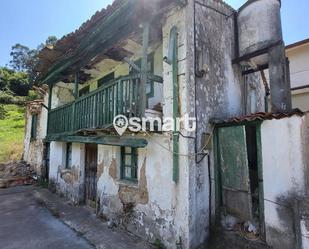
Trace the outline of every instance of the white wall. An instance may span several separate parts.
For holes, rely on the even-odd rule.
[[[291,207],[295,198],[305,194],[305,175],[307,171],[306,150],[305,143],[303,137],[304,131],[306,127],[305,117],[292,116],[294,117],[275,120],[264,121],[261,126],[262,157],[263,169],[264,203],[265,209],[266,237],[269,244],[275,248],[281,248],[280,244],[286,244],[286,248],[292,248],[294,242],[292,237],[294,229],[293,226],[293,217]]]
[[[101,211],[108,219],[116,222],[124,216],[125,216],[124,205],[129,202],[134,202],[134,215],[126,221],[126,227],[131,232],[153,241],[158,239],[169,248],[175,248],[176,242],[181,237],[184,241],[188,236],[186,232],[188,224],[188,211],[187,200],[188,202],[187,188],[188,170],[185,158],[180,158],[180,179],[177,185],[173,182],[172,143],[170,135],[153,135],[147,138],[148,143],[147,147],[138,149],[138,183],[131,183],[120,179],[120,147],[107,146],[103,145],[98,145],[98,167],[102,173],[98,179],[98,196],[101,201]],[[110,175],[116,170],[116,176]],[[163,146],[168,149],[162,149]]]
[[[41,106],[41,103],[47,105],[48,99],[48,94],[46,94],[42,102],[34,102],[29,103],[26,107],[25,119],[26,123],[25,126],[24,147],[23,160],[30,164],[36,171],[36,173],[40,176],[45,173],[43,169],[44,165],[43,164],[43,151],[44,147],[43,140],[45,138],[47,130],[47,119],[48,113],[46,109]],[[34,113],[32,112],[34,108],[38,111],[34,112],[38,115],[36,139],[35,140],[31,140],[32,117]]]
[[[50,161],[49,180],[50,188],[55,191],[59,192],[64,195],[68,198],[74,203],[78,203],[82,202],[84,197],[83,193],[84,189],[83,189],[85,166],[85,144],[77,143],[72,143],[72,166],[70,169],[66,169],[65,165],[66,157],[66,142],[50,142]]]
[[[290,62],[291,86],[292,88],[304,86],[309,85],[309,42],[306,44],[289,49],[286,52]]]

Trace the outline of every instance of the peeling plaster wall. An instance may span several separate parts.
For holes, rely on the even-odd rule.
[[[188,112],[191,117],[197,117],[197,132],[192,136],[196,137],[196,141],[192,140],[189,141],[189,152],[192,153],[200,152],[207,141],[202,134],[213,134],[213,127],[208,123],[212,119],[225,119],[230,117],[243,115],[246,111],[250,113],[264,110],[263,94],[263,87],[259,80],[259,74],[250,75],[247,80],[253,86],[249,89],[245,89],[244,78],[241,74],[242,68],[236,64],[232,64],[232,60],[236,57],[235,52],[235,26],[233,14],[234,10],[222,1],[204,0],[198,1],[189,1],[187,9],[186,27],[187,31],[187,74],[185,77],[187,82],[189,95],[186,104],[188,107]],[[214,156],[210,141],[208,155],[210,156],[203,155],[197,156],[189,161],[190,174],[189,183],[190,192],[189,199],[190,213],[189,217],[190,241],[190,247],[195,248],[201,245],[207,240],[209,235],[210,215],[214,218],[216,210],[215,207],[215,186],[213,181],[209,184],[209,179],[214,179]],[[212,191],[210,196],[210,186]],[[211,204],[211,214],[209,210]],[[204,70],[204,74],[200,73]]]
[[[51,108],[56,108],[66,104],[69,103],[73,102],[75,98],[74,97],[73,91],[74,85],[73,83],[68,83],[68,84],[61,82],[60,82],[53,86],[52,93],[52,101]]]
[[[231,64],[234,57],[234,27],[233,16],[228,18],[211,9],[189,0],[187,24],[187,32],[188,36],[187,41],[188,50],[187,54],[188,62],[188,74],[187,79],[189,86],[189,110],[190,116],[197,117],[197,132],[192,136],[196,137],[196,141],[191,141],[190,152],[195,153],[200,151],[204,144],[203,137],[203,133],[207,133],[212,134],[213,129],[209,124],[209,120],[215,118],[225,118],[242,114],[244,110],[243,103],[243,80],[240,73],[240,66]],[[190,170],[189,186],[190,190],[189,201],[190,211],[189,218],[190,240],[190,247],[195,248],[201,245],[208,239],[209,233],[210,216],[209,197],[211,199],[211,203],[214,204],[214,190],[211,198],[210,195],[209,172],[214,180],[213,173],[208,171],[214,164],[212,151],[209,151],[209,157],[198,156],[191,159],[189,164]],[[200,2],[228,15],[233,14],[233,9],[229,7],[220,1],[205,0]],[[198,77],[195,75],[204,69],[205,74]],[[214,183],[212,183],[212,189],[214,189]]]
[[[186,160],[181,161],[180,166],[180,181],[176,186],[172,179],[172,155],[168,150],[163,150],[159,143],[171,150],[172,142],[169,135],[154,135],[148,139],[148,147],[138,149],[138,183],[124,181],[120,179],[120,148],[111,146],[99,145],[98,150],[98,172],[102,172],[98,177],[98,197],[100,201],[100,211],[103,216],[117,224],[120,224],[130,231],[151,241],[159,240],[169,248],[176,248],[176,242],[181,240],[186,249],[185,245],[187,238],[187,218],[188,214],[187,197],[187,183],[188,172]]]
[[[47,119],[48,113],[46,109],[41,106],[41,103],[33,102],[28,104],[26,108],[25,121],[25,128],[24,147],[23,160],[32,166],[35,170],[38,176],[41,176],[45,174],[43,164],[43,154],[44,146],[43,139],[45,138],[47,129]],[[34,140],[31,139],[31,135],[32,119],[33,114],[38,114],[37,127],[37,138]],[[48,94],[46,94],[42,102],[47,106],[48,98]]]
[[[70,169],[66,169],[65,165],[66,151],[66,143],[60,142],[50,142],[50,160],[49,183],[49,187],[51,190],[59,193],[72,201],[75,205],[84,201],[84,187],[85,155],[85,144],[75,143],[72,144],[72,166]]]
[[[306,177],[308,174],[308,153],[306,144],[303,140],[306,128],[306,121],[305,117],[298,117],[294,117],[277,120],[264,121],[261,126],[262,153],[263,171],[265,217],[266,233],[267,243],[274,248],[287,249],[294,249],[296,244],[295,237],[295,227],[300,222],[294,219],[293,209],[295,198],[301,198],[305,195],[306,187]]]
[[[100,208],[102,215],[118,224],[122,224],[130,231],[151,241],[159,240],[168,248],[175,248],[181,244],[183,248],[189,248],[189,232],[188,227],[189,221],[188,198],[189,200],[188,185],[188,176],[189,170],[188,165],[188,158],[180,156],[179,161],[179,181],[177,185],[173,181],[172,145],[171,134],[166,133],[161,135],[153,135],[151,138],[147,137],[148,143],[147,147],[138,149],[138,184],[125,182],[120,180],[120,149],[116,147],[106,146],[101,145],[98,149],[98,170],[103,173],[98,179],[98,196],[100,200]],[[168,54],[169,37],[171,28],[176,25],[178,29],[178,55],[180,98],[180,102],[181,106],[180,111],[182,115],[188,113],[187,100],[188,87],[186,83],[186,72],[187,68],[186,61],[186,27],[185,23],[186,15],[186,8],[174,7],[165,17],[162,28],[163,36],[163,47],[160,53],[155,53],[155,64],[154,68],[155,74],[159,73],[163,65],[163,77],[164,81],[163,88],[155,86],[155,97],[158,90],[163,96],[163,115],[166,117],[172,117],[173,94],[172,73],[172,67],[162,61],[162,58]],[[188,154],[188,140],[184,138],[180,137],[179,145],[181,154]],[[164,149],[160,146],[163,146],[169,150]]]

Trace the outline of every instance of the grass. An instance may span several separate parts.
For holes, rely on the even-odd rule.
[[[22,156],[23,151],[23,147],[24,131],[25,121],[24,116],[25,108],[20,106],[10,104],[8,105],[4,105],[5,110],[7,111],[7,115],[5,119],[0,121],[0,163],[4,163],[9,161],[20,160]]]

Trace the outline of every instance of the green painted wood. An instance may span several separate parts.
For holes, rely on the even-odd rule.
[[[75,99],[77,99],[79,94],[79,74],[77,71],[75,74],[74,89],[74,95]]]
[[[98,54],[98,48],[102,53],[104,49],[109,47],[102,45],[109,40],[111,45],[120,40],[119,35],[124,36],[131,32],[131,28],[122,28],[128,26],[129,20],[134,16],[134,12],[137,6],[135,0],[130,0],[128,1],[124,1],[122,5],[111,15],[99,21],[98,23],[88,34],[79,45],[79,47],[74,55],[65,56],[52,66],[45,77],[42,81],[44,83],[51,83],[56,82],[56,80],[62,72],[78,62],[82,59],[83,63],[88,63],[91,58]],[[119,32],[120,29],[123,32]]]
[[[84,136],[64,135],[48,135],[44,141],[48,141],[73,142],[88,143],[101,144],[115,146],[126,146],[136,148],[142,148],[147,146],[148,142],[146,139],[140,138],[127,138],[115,136]]]
[[[60,134],[64,132],[75,131],[82,129],[98,128],[107,126],[112,124],[114,117],[119,114],[128,115],[135,113],[136,105],[139,99],[133,97],[133,86],[135,83],[137,90],[140,83],[140,79],[139,75],[132,75],[128,77],[122,77],[113,81],[98,89],[84,96],[80,97],[73,102],[49,111],[48,134]]]
[[[174,120],[179,117],[180,113],[179,106],[179,94],[178,71],[178,36],[177,27],[173,26],[170,31],[169,45],[168,58],[165,60],[167,63],[172,65],[172,69],[173,91],[173,116]],[[173,181],[178,184],[179,178],[179,134],[176,130],[176,121],[175,124],[173,135]]]
[[[31,140],[35,140],[37,137],[37,128],[38,118],[38,114],[32,114],[31,130]]]
[[[149,39],[149,35],[150,25],[148,22],[144,22],[146,23],[143,23],[143,47],[142,52],[141,71],[141,75],[140,92],[139,90],[140,96],[140,107],[139,111],[140,117],[144,117],[145,116],[145,112],[147,105],[146,100],[147,102],[146,89],[148,70],[148,53]]]
[[[246,133],[245,126],[233,126],[231,127],[219,128],[218,132],[219,154],[222,192],[223,204],[229,213],[245,220],[251,220],[252,216],[252,203],[249,176],[249,169],[247,156]]]
[[[243,191],[249,191],[250,186],[248,181],[249,177],[248,165],[246,143],[245,126],[236,126],[234,127],[219,128],[219,139],[220,155],[221,173],[223,177],[222,182],[224,187],[238,190]]]

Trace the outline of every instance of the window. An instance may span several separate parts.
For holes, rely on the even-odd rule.
[[[72,166],[72,143],[67,143],[66,146],[66,163],[65,167],[68,169],[70,169]]]
[[[38,118],[38,114],[33,114],[32,116],[31,131],[31,139],[36,139],[37,137],[37,126]]]
[[[86,95],[90,92],[90,88],[89,85],[85,87],[80,90],[79,91],[79,97]]]
[[[121,179],[123,179],[133,181],[137,181],[137,150],[136,148],[126,147],[121,147]]]
[[[111,73],[105,76],[98,80],[98,88],[102,86],[106,83],[114,79],[115,77],[115,76],[114,72]]]

